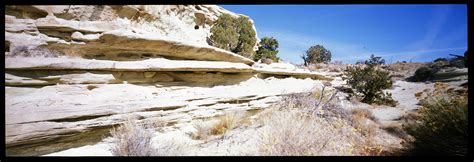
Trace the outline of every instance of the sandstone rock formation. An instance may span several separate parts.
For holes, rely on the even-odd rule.
[[[217,6],[205,5],[171,6],[173,5],[151,6],[131,5],[133,6],[7,6],[5,18],[5,51],[6,147],[7,155],[39,155],[96,142],[106,135],[110,128],[122,122],[122,116],[133,114],[139,120],[161,119],[171,124],[220,115],[229,111],[243,111],[266,108],[282,94],[302,92],[321,85],[321,80],[333,80],[323,74],[301,70],[287,64],[261,65],[234,53],[210,46],[206,42],[210,28],[219,14],[228,13],[234,16],[240,16]]]

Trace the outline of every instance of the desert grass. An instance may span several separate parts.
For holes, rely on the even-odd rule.
[[[352,109],[351,112],[351,116],[349,119],[351,125],[361,133],[364,135],[368,136],[373,135],[377,128],[377,125],[371,123],[369,120],[376,122],[376,119],[369,110],[365,109],[357,108],[359,109]]]
[[[191,134],[191,138],[195,140],[203,140],[208,139],[210,133],[209,132],[209,126],[205,123],[201,121],[195,123],[193,123],[193,127],[197,130]]]
[[[153,131],[148,128],[150,127],[142,123],[138,123],[136,120],[131,117],[127,117],[123,124],[117,128],[113,128],[110,132],[114,141],[111,145],[111,151],[113,155],[118,156],[152,156],[156,154],[156,150],[152,147],[152,143]]]
[[[246,124],[248,125],[252,124],[249,117],[243,117],[242,114],[233,113],[229,113],[218,117],[216,122],[208,122],[198,121],[194,123],[193,122],[193,127],[197,130],[192,133],[191,134],[191,138],[197,140],[207,140],[210,136],[219,135],[223,135],[228,131],[240,125]]]
[[[301,93],[284,96],[282,101],[273,107],[263,111],[260,116],[263,125],[259,133],[259,141],[258,143],[260,155],[280,156],[347,155],[368,155],[372,156],[383,155],[387,153],[386,149],[381,145],[376,142],[378,127],[373,125],[365,125],[367,120],[376,120],[370,112],[362,110],[358,110],[351,112],[341,107],[334,96],[335,92],[325,91],[323,90],[318,92]],[[354,121],[361,122],[357,124],[360,127],[364,126],[372,131],[362,131],[354,126]]]
[[[235,114],[228,114],[218,118],[218,122],[210,128],[209,133],[212,135],[221,135],[226,133],[227,131],[236,127],[239,121],[239,119],[237,115]]]
[[[126,116],[122,125],[117,128],[113,128],[110,132],[112,136],[113,141],[110,145],[110,150],[114,156],[173,156],[184,155],[188,146],[174,139],[170,140],[158,140],[156,144],[156,149],[153,145],[153,138],[156,128],[160,128],[164,125],[161,119],[155,120],[151,120],[143,122],[140,122],[130,116]]]

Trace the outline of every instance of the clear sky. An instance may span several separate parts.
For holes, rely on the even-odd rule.
[[[332,52],[332,61],[338,60],[347,63],[354,63],[355,61],[367,59],[372,53],[385,59],[387,63],[399,61],[431,61],[440,57],[447,57],[449,53],[463,55],[467,48],[467,5],[430,5],[425,5],[219,5],[226,9],[236,13],[247,15],[253,19],[257,30],[257,37],[272,36],[278,39],[280,47],[278,56],[284,60],[296,63],[302,63],[300,55],[312,45],[320,44]]]

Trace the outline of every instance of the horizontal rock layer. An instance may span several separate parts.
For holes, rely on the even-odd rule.
[[[222,114],[231,111],[243,111],[268,107],[273,102],[278,100],[278,95],[305,91],[321,84],[320,81],[288,78],[280,79],[269,78],[264,80],[253,78],[235,85],[209,87],[196,85],[192,86],[186,83],[175,83],[171,85],[96,84],[58,85],[37,88],[21,87],[6,87],[6,127],[7,155],[35,155],[47,153],[73,147],[78,145],[61,145],[57,141],[66,142],[75,139],[82,134],[89,134],[94,135],[95,131],[121,123],[124,115],[132,114],[139,119],[147,120],[158,119],[171,123],[188,122],[194,119],[206,118]],[[290,84],[295,86],[286,86]]]
[[[274,76],[287,77],[322,79],[330,80],[331,78],[318,73],[293,70],[283,70],[251,67],[241,63],[235,63],[211,61],[182,61],[162,59],[152,59],[140,61],[118,61],[94,60],[71,58],[6,58],[5,65],[6,73],[6,84],[11,86],[20,85],[50,85],[59,83],[62,84],[106,84],[123,83],[124,80],[130,83],[144,83],[167,82],[180,81],[193,82],[226,83],[235,84],[248,79],[256,75],[265,78]]]

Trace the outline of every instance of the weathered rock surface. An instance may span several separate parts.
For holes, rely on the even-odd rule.
[[[283,79],[268,78],[264,80],[254,78],[236,85],[209,87],[189,87],[189,85],[163,86],[120,84],[98,84],[91,88],[86,85],[60,85],[37,88],[6,87],[6,131],[7,151],[9,155],[36,155],[55,151],[70,147],[58,147],[55,141],[66,138],[74,138],[82,134],[92,133],[98,128],[110,127],[122,121],[122,115],[129,114],[135,114],[140,119],[147,119],[160,118],[170,123],[177,122],[188,122],[194,119],[205,118],[222,114],[228,111],[243,111],[268,107],[273,102],[278,101],[278,95],[305,91],[321,84],[320,81],[308,79],[304,80],[291,78]],[[38,146],[41,151],[31,151]],[[28,149],[25,145],[36,146]],[[290,84],[295,86],[286,86]]]
[[[6,72],[6,85],[12,86],[16,86],[66,84],[114,84],[126,82],[131,83],[145,83],[168,82],[176,81],[218,83],[235,84],[255,76],[265,78],[274,76],[279,77],[312,78],[314,79],[331,80],[331,77],[326,77],[320,73],[297,70],[284,70],[265,68],[255,68],[242,63],[207,61],[170,60],[161,58],[138,61],[124,61],[94,60],[74,58],[46,58],[24,57],[16,57],[12,58],[6,58],[5,66]]]
[[[209,71],[230,72],[228,73],[237,72],[251,72],[255,71],[251,67],[241,63],[222,62],[212,61],[200,61],[178,60],[171,60],[160,58],[150,59],[139,61],[121,61],[99,60],[94,60],[74,58],[32,58],[19,57],[15,58],[5,58],[5,68],[8,70],[18,70],[22,69],[29,70],[97,70],[108,71],[106,70],[115,71],[202,71],[204,72]]]
[[[434,74],[433,75],[433,81],[439,81],[444,82],[457,81],[468,80],[468,68],[463,68],[447,67],[449,68],[444,68]]]
[[[234,16],[240,16],[219,7],[210,5],[186,6],[161,5],[156,6],[139,6],[10,6],[6,8],[5,22],[6,26],[5,40],[11,48],[23,46],[40,46],[59,51],[66,55],[100,59],[134,60],[159,56],[181,59],[240,62],[253,65],[253,61],[231,52],[209,46],[206,40],[210,35],[210,29],[212,24],[221,13],[228,13]],[[195,28],[201,26],[203,28]],[[26,39],[30,41],[22,41]]]
[[[198,5],[178,6],[172,5],[150,6],[135,5],[125,6],[70,6],[7,6],[5,18],[5,77],[6,149],[7,155],[40,155],[99,142],[108,134],[109,129],[122,122],[124,116],[131,115],[140,120],[151,120],[160,119],[171,125],[189,124],[192,120],[209,118],[233,111],[253,111],[269,107],[271,103],[278,101],[282,94],[303,92],[322,85],[320,80],[333,80],[325,74],[301,70],[290,64],[279,63],[261,66],[246,58],[231,52],[209,46],[206,40],[210,34],[210,28],[220,14],[227,13],[235,17],[240,16],[213,5]]]

